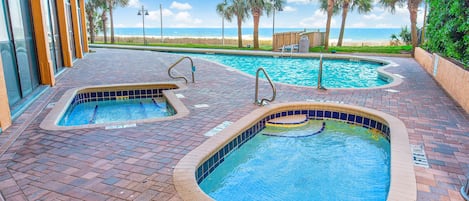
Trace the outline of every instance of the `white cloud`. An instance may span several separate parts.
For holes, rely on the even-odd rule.
[[[128,5],[128,7],[137,8],[139,8],[141,6],[141,2],[140,4],[139,0],[129,0]]]
[[[287,0],[287,3],[291,3],[304,4],[309,4],[313,2],[310,0]]]
[[[192,9],[192,6],[188,3],[180,3],[176,1],[173,1],[170,7],[171,8],[179,10],[188,10]]]
[[[285,6],[283,9],[283,12],[293,12],[297,11],[297,8],[289,6]]]
[[[373,13],[371,14],[363,15],[363,18],[369,20],[380,20],[384,18],[386,14],[387,13],[383,13],[379,15],[379,16]]]
[[[195,27],[199,25],[203,22],[201,19],[192,17],[190,13],[186,11],[182,11],[175,14],[174,13],[173,17],[169,20],[174,22],[171,25],[171,27]]]
[[[357,22],[359,23],[354,23],[346,27],[347,28],[366,28],[371,27],[367,24],[362,22]]]
[[[155,10],[153,11],[149,11],[149,16],[147,17],[151,20],[158,20],[159,22],[160,18],[160,12],[159,10]],[[166,17],[174,15],[174,14],[171,10],[167,9],[163,9],[162,12],[163,17]]]
[[[326,13],[323,12],[318,9],[317,9],[311,17],[305,18],[299,22],[300,27],[317,28],[319,28],[326,27],[327,17]],[[337,24],[335,19],[331,19],[331,27],[336,27]]]

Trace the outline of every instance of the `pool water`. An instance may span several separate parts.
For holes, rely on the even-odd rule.
[[[171,116],[175,114],[174,109],[166,102],[165,98],[160,97],[158,98],[139,98],[122,100],[116,100],[94,101],[77,104],[68,108],[65,114],[57,124],[61,126],[73,126],[89,124],[97,124],[119,122],[124,122],[126,121]]]
[[[241,147],[233,152],[206,178],[199,184],[202,190],[216,200],[354,200],[386,200],[390,182],[390,143],[379,134],[369,129],[333,120],[326,120],[326,126],[324,132],[308,137],[283,137],[263,135],[268,134],[284,135],[291,136],[291,131],[297,136],[305,136],[317,127],[318,123],[311,123],[299,128],[266,128]]]
[[[234,68],[254,76],[259,67],[264,67],[274,82],[290,84],[301,86],[317,86],[319,66],[319,58],[297,58],[279,57],[257,56],[230,55],[220,54],[210,54],[180,53],[187,56],[202,58],[220,63]],[[388,80],[384,80],[378,75],[377,68],[384,66],[380,63],[360,60],[358,59],[343,60],[335,59],[323,59],[323,76],[322,85],[327,88],[364,88],[380,86],[388,84]]]

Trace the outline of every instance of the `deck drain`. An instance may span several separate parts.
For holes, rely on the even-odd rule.
[[[127,128],[136,127],[136,124],[126,124],[122,125],[116,125],[106,126],[105,129],[107,130],[116,129],[120,129]]]
[[[46,108],[49,109],[53,108],[54,106],[55,108],[56,102],[52,102],[52,103],[47,104]]]
[[[180,98],[184,98],[186,97],[182,94],[175,94],[176,97],[182,99]]]
[[[411,145],[411,149],[413,158],[414,165],[423,167],[428,168],[429,168],[428,160],[427,159],[424,149],[423,145]]]
[[[225,121],[223,122],[204,134],[206,136],[213,136],[219,133],[219,132],[227,127],[233,123],[234,122],[229,121]]]
[[[198,104],[193,106],[196,108],[207,108],[210,106],[207,104]]]
[[[385,91],[393,93],[396,93],[400,92],[400,91],[392,89],[386,89]]]
[[[405,78],[405,77],[399,74],[392,74],[395,76],[402,79]]]

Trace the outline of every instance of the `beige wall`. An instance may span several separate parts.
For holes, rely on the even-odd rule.
[[[429,74],[433,74],[433,55],[424,50],[420,48],[416,48],[415,53],[415,58],[417,61]]]
[[[436,54],[431,54],[420,48],[417,48],[415,54],[415,58],[418,63],[429,73],[456,102],[461,105],[465,111],[469,113],[469,71],[466,70],[456,65],[444,58]],[[435,71],[434,67],[436,67],[436,74],[434,73]],[[437,63],[435,66],[435,61]]]
[[[1,54],[0,57],[0,129],[3,130],[7,128],[11,125],[11,118],[9,104],[8,100],[7,93],[6,83],[4,78],[2,61]]]

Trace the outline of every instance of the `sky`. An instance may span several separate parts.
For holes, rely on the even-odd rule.
[[[148,11],[149,15],[145,17],[145,27],[160,27],[160,3],[162,7],[163,23],[163,27],[203,27],[212,28],[221,27],[222,23],[222,19],[216,12],[216,5],[224,0],[129,0],[128,6],[115,8],[114,13],[114,23],[115,27],[142,27],[142,16],[137,15],[138,10],[143,8]],[[326,13],[320,11],[318,0],[286,0],[283,10],[275,13],[275,28],[324,28],[326,23],[327,18]],[[405,26],[410,26],[409,12],[406,6],[402,8],[397,8],[393,14],[386,9],[382,8],[375,0],[372,11],[366,14],[360,14],[356,11],[349,12],[346,22],[346,28],[399,28]],[[267,28],[273,26],[273,15],[269,16],[263,15],[260,20],[260,27]],[[335,15],[332,20],[331,27],[335,28],[340,27],[341,19],[341,15]],[[421,27],[423,23],[423,8],[419,9],[417,26]],[[243,22],[243,27],[253,27],[253,20],[252,17]],[[225,21],[225,27],[237,28],[236,19],[231,22]]]

